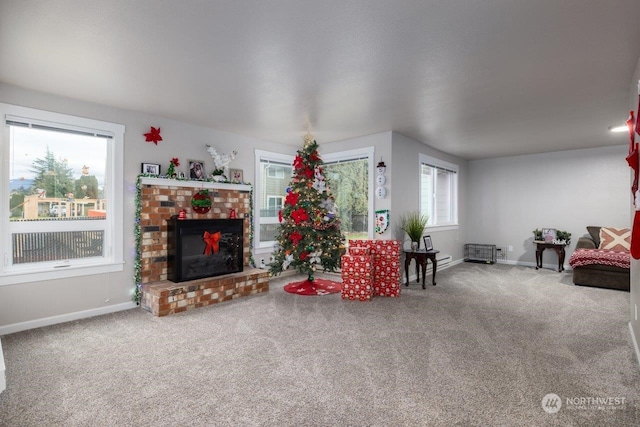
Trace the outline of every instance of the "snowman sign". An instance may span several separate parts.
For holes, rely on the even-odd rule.
[[[374,212],[376,216],[375,219],[375,230],[377,234],[383,234],[388,227],[389,223],[389,210],[378,210]]]
[[[376,196],[380,199],[384,199],[387,193],[385,187],[386,179],[384,175],[385,171],[386,171],[386,167],[383,161],[380,161],[377,166],[377,170],[378,174],[376,179],[377,185],[376,192]]]

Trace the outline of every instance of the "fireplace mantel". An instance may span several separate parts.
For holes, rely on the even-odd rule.
[[[247,184],[238,184],[209,181],[186,180],[180,179],[157,178],[149,177],[141,177],[139,182],[143,185],[151,185],[164,186],[196,188],[201,189],[217,189],[226,190],[251,191],[252,186]]]

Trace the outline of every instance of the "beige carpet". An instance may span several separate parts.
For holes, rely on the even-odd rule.
[[[628,426],[640,424],[640,369],[634,355],[628,329],[629,293],[571,285],[570,274],[516,266],[463,263],[438,273],[438,285],[424,290],[417,283],[403,289],[401,298],[377,298],[368,303],[342,300],[338,294],[317,297],[293,295],[283,291],[283,285],[300,277],[274,279],[268,293],[158,319],[139,309],[3,336],[2,341],[7,368],[7,390],[0,395],[0,425],[5,426],[511,426]],[[542,398],[550,392],[560,396],[562,407],[554,414],[543,411]],[[624,398],[624,404],[592,405],[583,399]]]

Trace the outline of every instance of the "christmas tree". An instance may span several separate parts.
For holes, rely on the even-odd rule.
[[[345,239],[340,229],[340,220],[336,217],[334,209],[334,198],[330,195],[328,183],[323,175],[323,163],[317,151],[318,144],[309,133],[304,138],[304,147],[298,151],[293,163],[293,174],[283,207],[279,213],[280,233],[277,239],[278,245],[273,261],[269,265],[271,274],[276,275],[289,268],[294,268],[299,272],[307,275],[310,282],[314,281],[314,273],[320,269],[324,271],[334,271],[340,266],[340,247]]]

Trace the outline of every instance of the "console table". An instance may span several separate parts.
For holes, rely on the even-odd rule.
[[[565,249],[566,244],[557,244],[549,242],[534,240],[534,242],[536,245],[536,270],[542,267],[542,254],[545,249],[553,249],[557,253],[558,257],[558,272],[564,271]]]
[[[416,268],[417,282],[420,282],[419,266],[422,266],[422,288],[425,289],[425,284],[426,268],[429,260],[431,261],[433,266],[432,273],[432,286],[436,285],[435,279],[437,266],[436,254],[440,252],[439,250],[404,250],[405,258],[405,268],[406,282],[405,286],[409,286],[409,267],[412,259],[416,259]]]

